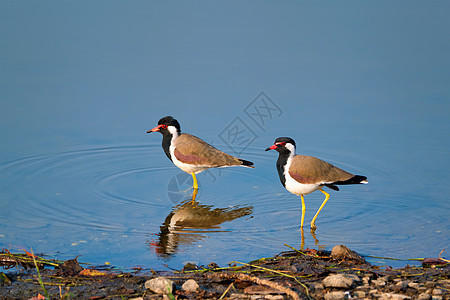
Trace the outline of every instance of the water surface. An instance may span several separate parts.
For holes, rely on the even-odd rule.
[[[287,1],[283,4],[261,1],[216,3],[201,1],[171,5],[135,1],[126,5],[119,1],[26,3],[3,1],[0,5],[0,33],[2,37],[0,120],[0,246],[15,251],[30,249],[66,259],[82,254],[80,260],[97,264],[108,262],[117,267],[180,268],[186,261],[206,265],[213,261],[222,266],[233,260],[247,261],[289,250],[285,245],[328,249],[341,243],[362,254],[405,258],[437,256],[449,243],[449,165],[450,61],[449,23],[447,2],[350,2],[342,5]],[[316,221],[318,228],[313,234],[307,229],[300,231],[301,200],[281,187],[275,167],[277,153],[263,151],[280,135],[295,138],[300,153],[316,156],[346,170],[369,177],[369,185],[345,186],[338,192],[330,191],[331,198]],[[163,153],[160,134],[146,134],[162,116],[171,114],[179,120],[184,131],[198,136],[226,152],[254,162],[256,169],[242,168],[215,169],[198,175],[200,190],[193,201],[190,176],[177,169]],[[306,195],[306,220],[308,224],[324,198],[321,192]],[[403,265],[410,262],[372,261],[378,264]]]

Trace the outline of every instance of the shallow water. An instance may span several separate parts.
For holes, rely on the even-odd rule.
[[[139,2],[123,7],[120,2],[99,2],[86,11],[87,2],[71,3],[71,9],[56,2],[47,2],[39,15],[34,14],[33,4],[25,8],[14,2],[3,2],[0,12],[1,31],[5,46],[0,61],[5,76],[1,76],[0,247],[18,251],[29,248],[64,259],[82,255],[79,260],[99,264],[109,262],[116,267],[180,268],[186,261],[206,265],[213,261],[222,266],[236,259],[247,261],[289,250],[287,246],[331,249],[335,244],[343,244],[362,254],[403,258],[436,256],[449,245],[449,171],[450,90],[447,80],[450,76],[448,33],[449,24],[444,3],[423,7],[420,2],[385,3],[379,7],[367,6],[354,2],[351,7],[338,7],[294,2],[276,6],[268,2],[212,6],[208,2],[172,7]],[[279,135],[295,138],[301,153],[318,157],[356,174],[367,175],[369,185],[343,186],[339,192],[330,191],[331,198],[316,221],[318,228],[314,233],[299,230],[301,210],[300,199],[286,191],[279,181],[275,166],[277,153],[264,151]],[[179,119],[183,131],[196,135],[226,152],[254,162],[255,169],[239,168],[213,169],[198,175],[200,190],[193,201],[190,175],[180,171],[164,155],[159,134],[145,134],[160,118],[169,114]],[[321,192],[306,195],[306,224],[310,221],[324,198]],[[378,264],[403,265],[411,262],[368,259]]]

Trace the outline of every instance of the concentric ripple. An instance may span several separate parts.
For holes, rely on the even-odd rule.
[[[336,161],[328,161],[350,171],[361,170],[369,177],[369,185],[345,186],[338,192],[331,191],[331,198],[317,220],[318,230],[312,234],[307,228],[302,233],[299,229],[301,209],[300,199],[286,191],[281,185],[275,168],[276,156],[255,148],[246,149],[245,158],[255,162],[256,169],[240,167],[208,170],[198,175],[200,190],[193,195],[191,175],[179,171],[165,156],[159,145],[131,145],[85,149],[79,149],[52,154],[28,155],[5,160],[0,163],[2,208],[0,215],[0,241],[3,246],[11,245],[18,249],[32,247],[36,251],[66,255],[82,255],[85,261],[102,264],[107,258],[119,266],[147,265],[152,267],[162,259],[177,267],[187,261],[206,264],[213,261],[223,265],[237,256],[249,260],[287,250],[285,243],[295,247],[330,247],[336,244],[345,244],[364,254],[376,254],[380,251],[394,257],[420,255],[429,243],[440,239],[448,223],[446,218],[433,216],[433,202],[425,192],[408,192],[407,184],[397,180],[399,176],[378,162],[365,161],[363,157],[349,157],[335,153],[331,155]],[[323,200],[322,193],[313,193],[306,196],[306,221],[309,222]]]

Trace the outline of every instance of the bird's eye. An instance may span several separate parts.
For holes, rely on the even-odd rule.
[[[286,142],[279,142],[275,144],[278,146],[285,146],[286,144]]]
[[[168,126],[164,124],[163,124],[159,126],[161,127],[159,128],[166,129],[167,129]]]

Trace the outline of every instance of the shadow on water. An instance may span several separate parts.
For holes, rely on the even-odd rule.
[[[197,200],[198,189],[192,189],[192,194],[187,198],[173,208],[160,227],[160,231],[157,235],[158,241],[150,240],[146,242],[154,252],[160,257],[167,258],[177,253],[180,246],[186,246],[191,245],[200,240],[207,237],[203,233],[210,232],[222,232],[220,225],[225,222],[229,222],[242,217],[251,215],[253,211],[253,207],[248,205],[243,207],[238,206],[223,208],[215,208],[211,205],[200,204]],[[207,230],[209,229],[217,229],[215,230]]]

